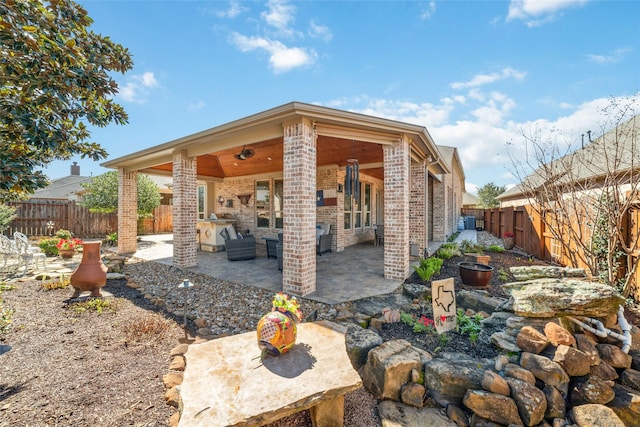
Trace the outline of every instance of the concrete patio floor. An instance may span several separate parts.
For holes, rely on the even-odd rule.
[[[372,241],[348,247],[340,253],[331,252],[316,257],[316,291],[303,297],[326,304],[335,304],[394,292],[404,282],[400,280],[389,280],[384,278],[383,273],[384,269],[383,246],[374,246]],[[263,241],[257,241],[257,259],[231,262],[227,260],[226,252],[198,252],[198,265],[184,271],[204,274],[223,280],[270,290],[276,292],[282,291],[282,273],[277,267],[277,259],[266,257],[266,246]],[[139,236],[138,249],[134,256],[148,261],[152,261],[169,265],[173,265],[173,234],[168,234]],[[467,240],[476,241],[476,230],[463,230],[458,237],[457,241]],[[433,254],[443,242],[430,242],[428,250],[429,255]],[[418,264],[415,260],[412,265]]]
[[[334,304],[379,295],[393,293],[403,282],[399,280],[388,280],[383,277],[383,246],[374,246],[372,242],[352,246],[339,253],[331,252],[316,257],[316,291],[303,297],[308,299],[329,304]],[[231,262],[227,260],[226,252],[198,252],[198,266],[185,269],[185,272],[193,272],[208,275],[219,279],[270,290],[276,292],[282,291],[282,273],[277,267],[277,259],[266,257],[266,245],[261,241],[257,241],[257,259]],[[172,234],[139,236],[138,249],[134,256],[146,260],[171,265],[173,253]]]

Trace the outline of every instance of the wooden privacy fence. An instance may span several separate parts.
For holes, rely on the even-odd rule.
[[[32,199],[25,201],[7,203],[16,208],[16,217],[3,234],[12,235],[16,230],[30,236],[44,236],[53,235],[58,229],[65,229],[70,231],[76,236],[83,238],[101,238],[110,233],[116,232],[118,227],[118,220],[117,213],[106,214],[89,212],[87,208],[77,205],[75,201],[46,199]],[[138,227],[139,234],[147,234],[172,232],[172,217],[171,206],[162,205],[157,208],[151,221],[140,221]]]

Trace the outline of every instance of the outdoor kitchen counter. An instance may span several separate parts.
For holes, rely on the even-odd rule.
[[[299,324],[296,344],[289,352],[277,357],[267,356],[261,359],[255,331],[217,339],[199,344],[191,344],[186,354],[186,368],[180,394],[182,410],[179,427],[208,426],[260,426],[305,409],[309,409],[315,426],[342,426],[344,417],[344,395],[361,387],[361,378],[353,368],[346,351],[345,338],[345,328],[328,321]]]
[[[228,218],[230,219],[217,219],[213,220],[209,219],[205,220],[198,220],[197,225],[200,250],[212,252],[220,251],[224,250],[224,239],[220,234],[223,228],[233,224],[238,220]]]

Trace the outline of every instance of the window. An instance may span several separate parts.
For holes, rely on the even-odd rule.
[[[355,228],[362,228],[362,191],[358,191],[354,193],[354,199],[353,197],[354,204]],[[362,187],[362,184],[359,185]]]
[[[198,219],[204,219],[205,217],[206,195],[206,187],[203,185],[199,185],[197,188],[197,201]]]
[[[256,202],[255,207],[256,205],[257,228],[270,228],[270,218],[271,214],[270,205],[270,185],[269,181],[256,181],[256,193],[255,198]]]
[[[351,219],[352,211],[352,197],[348,196],[350,197],[345,196],[344,199],[344,229],[347,230],[352,228],[352,217]]]
[[[371,184],[363,184],[364,188],[364,204],[363,209],[364,217],[364,227],[370,227],[371,225]]]
[[[275,219],[275,226],[278,230],[283,228],[283,179],[275,179],[274,182],[274,186],[273,207]]]

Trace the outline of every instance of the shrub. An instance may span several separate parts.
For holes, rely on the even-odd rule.
[[[127,342],[134,343],[156,342],[166,337],[171,330],[169,321],[163,317],[157,314],[149,314],[151,315],[146,315],[124,325],[123,329]]]
[[[461,254],[457,244],[451,242],[449,243],[445,243],[438,249],[437,253],[437,257],[444,259],[449,259],[455,256],[460,256]]]
[[[420,266],[414,266],[415,270],[419,276],[423,281],[429,281],[432,276],[440,271],[443,263],[443,259],[436,257],[425,258],[420,260]]]
[[[63,229],[59,229],[55,234],[55,236],[58,240],[61,239],[70,240],[72,237],[72,233],[68,230]]]
[[[463,240],[460,245],[460,249],[462,253],[472,253],[483,254],[484,249],[485,249],[483,245],[469,241],[470,240]]]
[[[42,238],[38,241],[38,245],[43,252],[48,256],[54,256],[58,255],[58,250],[57,245],[60,239],[57,237],[46,237]]]
[[[491,245],[486,249],[491,252],[502,253],[505,251],[504,247],[503,247],[499,245]]]

